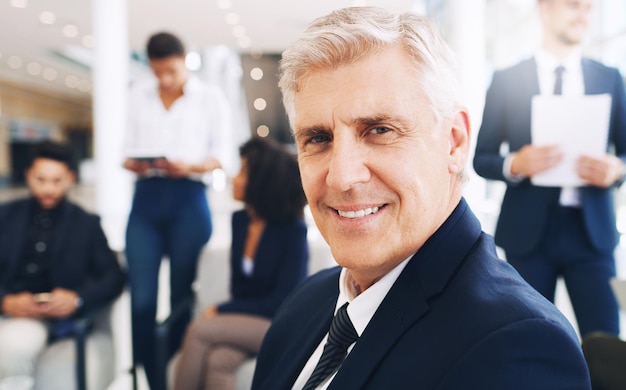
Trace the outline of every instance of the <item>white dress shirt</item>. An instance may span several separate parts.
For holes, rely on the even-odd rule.
[[[350,302],[347,308],[348,315],[359,337],[361,336],[379,306],[413,255],[411,255],[379,280],[356,297],[351,296],[350,291],[346,284],[347,282],[347,269],[342,269],[339,279],[339,293],[334,313],[347,302]],[[294,390],[301,390],[313,372],[322,354],[324,346],[328,337],[328,332],[313,353],[303,368],[293,387]],[[336,372],[319,385],[317,389],[326,389],[332,381]],[[348,355],[354,346],[354,342],[348,349]]]
[[[184,94],[172,104],[169,109],[165,108],[160,98],[156,79],[151,79],[134,86],[130,93],[128,122],[125,149],[125,157],[149,156],[163,156],[170,160],[193,164],[202,163],[212,156],[220,160],[221,154],[219,138],[225,132],[230,131],[228,120],[228,108],[224,97],[219,89],[205,85],[196,77],[191,75],[183,87]],[[197,175],[192,179],[200,179],[201,175]]]
[[[540,93],[542,95],[553,95],[556,78],[555,68],[562,65],[565,69],[562,75],[562,95],[571,96],[581,96],[585,94],[584,79],[582,68],[582,56],[580,50],[575,50],[567,57],[563,59],[558,59],[550,53],[540,48],[535,55]],[[564,206],[571,206],[576,207],[580,206],[580,197],[579,190],[574,187],[564,187],[561,190],[559,203]],[[506,177],[514,182],[522,179],[511,174],[511,162],[513,153],[505,158],[505,163],[503,169]]]

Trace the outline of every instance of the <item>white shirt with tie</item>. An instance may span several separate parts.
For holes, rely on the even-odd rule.
[[[341,269],[339,280],[339,293],[334,313],[347,302],[350,302],[347,308],[348,315],[359,337],[361,336],[379,306],[409,261],[414,255],[412,254],[388,273],[375,283],[356,297],[352,297],[346,284],[347,269]],[[324,346],[328,337],[328,332],[321,341],[303,368],[292,389],[297,390],[302,389],[313,372],[322,354]],[[337,373],[333,373],[316,388],[326,390]],[[353,343],[348,349],[347,353],[349,354],[355,344]]]
[[[584,79],[582,67],[582,55],[580,50],[573,51],[570,55],[563,59],[559,59],[545,50],[539,49],[535,55],[540,93],[542,95],[552,95],[554,92],[554,87],[556,79],[556,74],[555,69],[560,66],[564,67],[564,71],[562,77],[562,95],[571,96],[581,96],[585,94]],[[559,202],[562,206],[567,206],[576,207],[580,206],[580,197],[579,190],[574,187],[563,187],[561,191]],[[514,153],[510,153],[506,158],[503,168],[503,173],[508,180],[515,182],[521,181],[524,177],[511,175],[511,164]]]

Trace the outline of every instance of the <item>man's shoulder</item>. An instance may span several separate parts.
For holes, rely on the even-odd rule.
[[[508,77],[510,76],[517,75],[521,73],[525,73],[531,70],[536,67],[536,63],[533,57],[531,57],[522,60],[510,66],[499,69],[494,72],[494,75],[500,75]]]
[[[612,73],[619,74],[619,70],[615,67],[610,66],[603,63],[597,60],[587,57],[583,57],[582,61],[583,67],[597,72],[608,73],[606,74]]]
[[[477,249],[468,260],[464,268],[461,272],[462,280],[458,286],[458,297],[464,300],[478,312],[483,312],[486,316],[477,317],[504,324],[534,319],[541,321],[545,320],[570,331],[571,327],[566,319],[558,309],[527,283],[509,263],[498,258],[492,250],[493,245],[491,236],[483,235],[483,239]],[[485,314],[492,313],[489,317]]]
[[[28,202],[29,198],[18,198],[16,199],[12,199],[1,202],[0,203],[0,209],[9,209],[17,207],[21,207],[19,206]]]
[[[23,209],[27,207],[30,200],[29,198],[21,198],[17,199],[13,199],[0,203],[0,217],[2,217]]]

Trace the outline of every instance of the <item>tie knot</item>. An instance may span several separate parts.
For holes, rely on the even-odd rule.
[[[347,310],[348,303],[345,303],[338,311],[332,321],[329,333],[328,343],[342,346],[342,347],[346,348],[351,344],[358,339],[358,335],[348,315]]]

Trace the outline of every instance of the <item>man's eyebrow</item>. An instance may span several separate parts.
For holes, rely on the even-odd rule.
[[[387,124],[392,125],[399,128],[404,129],[409,127],[409,121],[404,118],[396,116],[392,116],[387,114],[381,113],[382,114],[373,115],[365,117],[359,117],[355,118],[350,122],[354,125],[358,125],[367,127],[372,126],[383,124]]]
[[[303,137],[309,137],[313,136],[318,135],[321,133],[325,133],[330,131],[328,128],[322,125],[311,125],[313,126],[302,127],[304,128],[299,128],[294,131],[294,138]]]
[[[404,118],[390,115],[385,113],[381,113],[379,114],[356,117],[350,120],[350,124],[360,127],[366,127],[384,124],[392,125],[399,128],[404,129],[409,128],[410,122]],[[303,137],[310,137],[324,133],[332,132],[332,129],[322,124],[313,124],[298,128],[294,130],[294,138]]]
[[[392,119],[389,115],[381,114],[372,116],[364,117],[359,117],[355,118],[351,121],[353,124],[370,125],[374,125],[386,122],[390,122]]]

